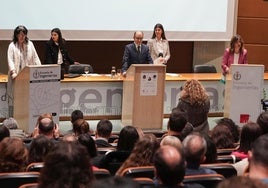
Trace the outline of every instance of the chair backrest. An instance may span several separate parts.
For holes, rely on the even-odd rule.
[[[26,183],[28,184],[24,184],[19,187],[20,188],[37,188],[38,187],[38,183]]]
[[[142,166],[138,167],[130,167],[125,169],[122,174],[124,174],[122,175],[126,177],[137,178],[144,177],[153,179],[154,177],[154,168],[155,170],[154,166]]]
[[[146,188],[155,187],[155,185],[153,179],[144,177],[140,177],[142,178],[133,178],[134,181],[138,182],[138,183],[140,186],[140,188]]]
[[[14,172],[10,173],[0,173],[0,183],[1,187],[13,188],[17,188],[22,185],[24,184],[31,183],[37,183],[38,179],[40,175],[40,173],[38,172]]]
[[[218,155],[217,158],[217,162],[220,163],[229,163],[233,164],[237,162],[241,161],[241,158],[237,157],[233,155]]]
[[[26,171],[31,172],[35,171],[36,172],[40,172],[40,171],[44,166],[44,162],[33,162],[35,163],[31,163],[27,166]]]
[[[204,64],[202,65],[195,65],[194,68],[194,73],[217,73],[216,67],[213,65]]]
[[[112,176],[113,175],[116,173],[116,172],[127,158],[129,157],[130,153],[129,151],[110,151],[112,152],[108,152],[105,154],[104,161],[105,169],[108,169]]]
[[[237,171],[233,165],[228,163],[214,163],[212,164],[201,164],[201,168],[202,167],[208,168],[215,171],[219,174],[223,175],[225,178],[229,178],[233,176],[237,176]]]
[[[87,64],[81,64],[75,65],[77,64],[73,64],[69,66],[69,73],[72,74],[85,74],[84,69],[85,67],[89,67],[89,73],[93,73],[93,69],[91,65]]]
[[[203,175],[197,175],[185,176],[183,182],[185,184],[200,184],[207,188],[216,188],[219,183],[225,179],[224,176],[223,176],[219,174],[205,174]]]
[[[238,148],[227,148],[225,149],[217,149],[217,154],[220,155],[229,155]]]
[[[114,151],[117,149],[114,147],[97,147],[97,150],[98,154],[103,155],[104,155],[108,152]]]
[[[111,176],[110,172],[106,169],[97,169],[93,170],[93,173],[95,177],[97,180],[100,179],[111,177]]]

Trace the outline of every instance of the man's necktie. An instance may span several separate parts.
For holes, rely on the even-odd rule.
[[[140,54],[141,50],[140,51],[140,46],[137,47],[138,51],[138,54]]]

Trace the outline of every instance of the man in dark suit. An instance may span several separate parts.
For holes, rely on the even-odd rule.
[[[143,32],[139,31],[136,31],[133,36],[134,42],[130,44],[126,45],[123,57],[122,65],[122,69],[123,75],[125,75],[127,70],[130,66],[132,64],[153,64],[153,61],[150,54],[148,46],[142,43],[143,37]]]

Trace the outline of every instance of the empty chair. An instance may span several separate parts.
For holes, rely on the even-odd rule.
[[[196,184],[200,184],[207,188],[216,188],[219,183],[225,179],[224,176],[223,176],[219,174],[206,174],[202,175],[197,175],[185,176],[183,182],[185,184],[190,184],[194,183]]]
[[[155,169],[154,166],[141,166],[139,167],[132,167],[126,168],[123,172],[123,176],[127,177],[136,178],[144,177],[153,179],[154,177],[154,173]]]
[[[97,180],[100,179],[111,177],[111,176],[110,172],[106,169],[95,169],[97,170],[93,170],[93,173],[94,175]]]
[[[85,67],[88,67],[89,69],[89,73],[93,73],[93,69],[91,65],[87,64],[81,64],[75,65],[77,64],[73,64],[69,66],[69,74],[85,74],[85,70],[84,72]]]
[[[37,183],[37,181],[39,177],[40,173],[38,172],[14,172],[10,173],[0,173],[0,183],[1,187],[13,188],[17,188],[22,185],[24,184],[31,183]]]
[[[44,167],[44,163],[42,162],[33,162],[35,163],[31,163],[27,166],[26,171],[31,172],[35,171],[36,172],[40,172],[40,170]]]
[[[215,163],[211,164],[201,164],[201,167],[203,167],[211,169],[215,171],[219,174],[223,175],[226,178],[228,178],[233,176],[237,176],[237,172],[234,166],[230,164],[226,163]]]
[[[194,68],[194,73],[217,73],[216,67],[213,65],[204,64],[202,65],[195,65]]]

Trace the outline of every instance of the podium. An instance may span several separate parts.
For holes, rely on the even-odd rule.
[[[122,125],[130,125],[144,129],[162,129],[163,121],[163,115],[165,87],[165,83],[166,65],[141,64],[132,64],[129,68],[126,75],[126,79],[124,79],[123,86],[122,116]]]
[[[256,122],[257,118],[261,112],[261,100],[263,96],[263,91],[264,69],[264,65],[258,65],[232,64],[230,73],[226,77],[225,93],[224,104],[224,116],[233,120],[237,125],[241,126],[245,124],[249,121]]]
[[[53,119],[57,124],[59,122],[60,108],[61,104],[60,99],[60,65],[44,65],[36,66],[32,65],[30,66],[26,66],[17,76],[14,81],[14,117],[17,121],[21,129],[27,132],[32,132],[35,127],[37,119],[41,114],[46,113],[52,113]]]

